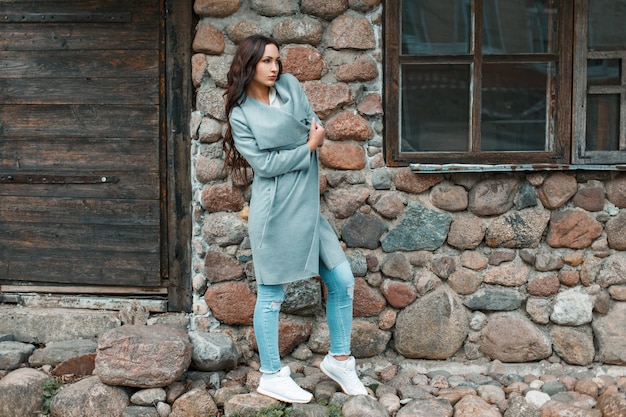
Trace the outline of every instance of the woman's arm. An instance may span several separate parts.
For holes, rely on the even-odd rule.
[[[250,129],[245,121],[244,115],[233,109],[230,119],[231,129],[236,147],[239,152],[248,162],[256,174],[263,177],[273,177],[281,175],[291,171],[305,170],[309,168],[310,163],[311,153],[308,143],[289,150],[264,150],[260,149]]]

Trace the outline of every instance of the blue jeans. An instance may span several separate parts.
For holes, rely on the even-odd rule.
[[[352,321],[352,309],[354,289],[354,278],[348,260],[330,270],[320,263],[320,275],[328,289],[328,295],[326,303],[326,315],[330,336],[330,349],[329,354],[336,356],[350,354],[350,344]],[[279,371],[281,366],[278,342],[278,330],[280,309],[285,297],[286,285],[267,285],[257,284],[257,298],[255,307],[253,324],[261,363],[261,372],[268,373],[274,373]]]

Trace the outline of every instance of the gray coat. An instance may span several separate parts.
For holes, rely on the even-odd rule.
[[[319,176],[317,151],[311,153],[307,144],[310,121],[315,115],[298,80],[290,74],[283,74],[275,84],[276,91],[285,103],[281,108],[272,107],[248,97],[232,110],[230,117],[231,130],[236,148],[254,170],[248,226],[257,283],[268,285],[284,284],[318,275],[320,262],[330,269],[347,260],[336,235],[328,222],[320,213]]]

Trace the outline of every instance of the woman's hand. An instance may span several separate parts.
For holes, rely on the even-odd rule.
[[[316,118],[312,118],[311,124],[308,137],[308,141],[307,143],[310,149],[311,154],[319,147],[323,145],[325,134],[325,128],[321,124],[317,123]]]

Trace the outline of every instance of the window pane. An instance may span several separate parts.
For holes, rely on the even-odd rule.
[[[588,86],[616,86],[620,85],[620,60],[616,59],[595,59],[587,61],[587,76]]]
[[[594,151],[611,151],[619,149],[619,103],[620,97],[617,93],[613,95],[587,95],[587,115],[586,146],[587,150]]]
[[[625,28],[626,16],[626,0],[591,0],[589,3],[588,34],[588,46],[590,50],[603,50],[622,49],[626,43],[626,32]]]
[[[406,64],[401,66],[401,152],[434,151],[469,151],[469,100],[470,70],[469,65],[414,65]]]
[[[471,0],[403,0],[402,5],[402,54],[467,54],[469,50],[471,7]]]
[[[486,151],[546,151],[546,120],[547,110],[546,103],[548,81],[552,65],[547,63],[539,64],[486,64],[484,67],[482,93],[481,128],[481,150]]]
[[[483,4],[484,17],[483,22],[483,54],[538,53],[551,53],[555,50],[556,10],[555,0],[485,0]]]

